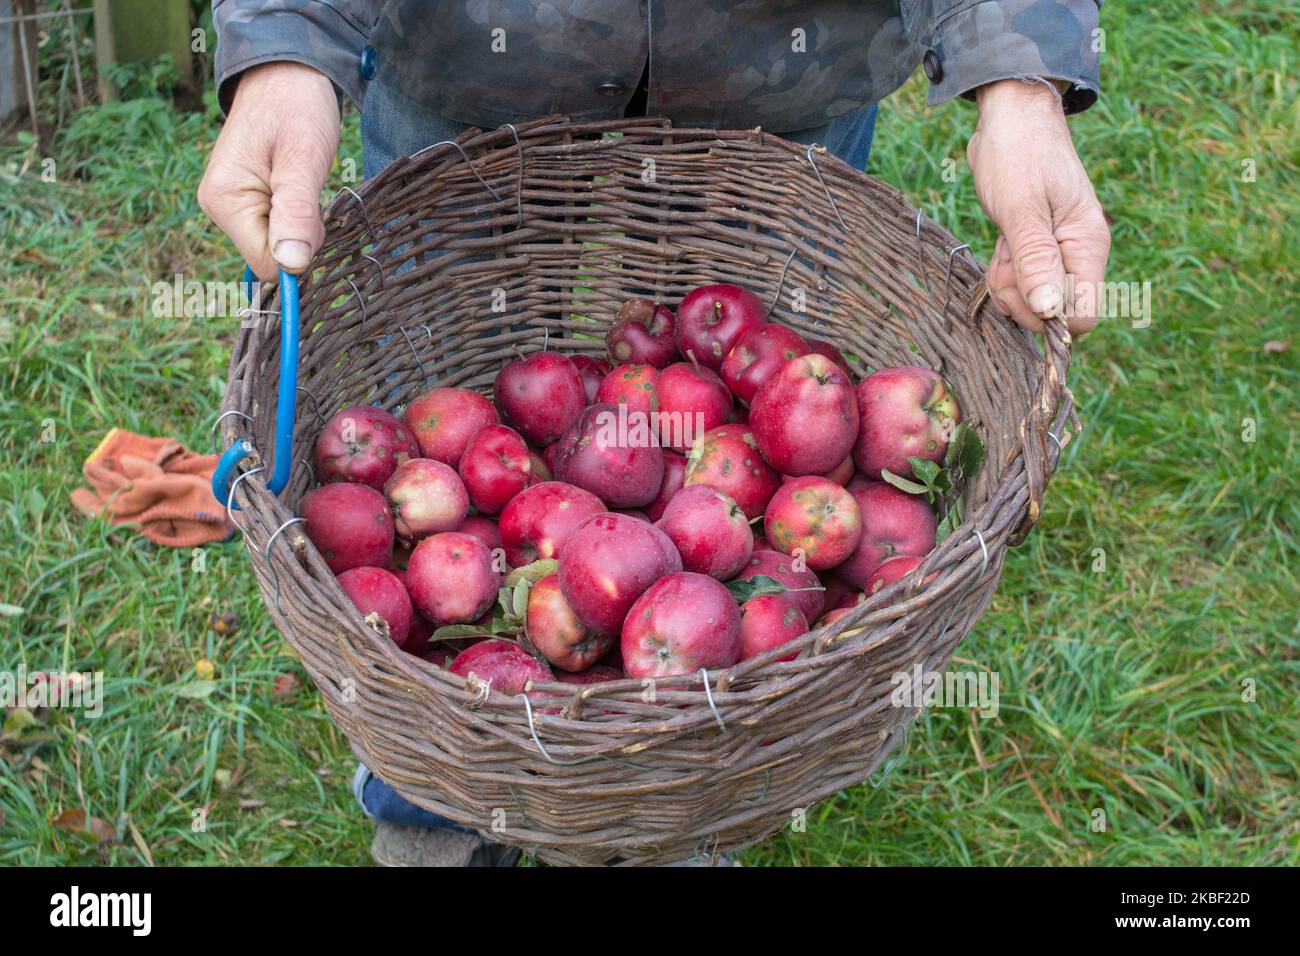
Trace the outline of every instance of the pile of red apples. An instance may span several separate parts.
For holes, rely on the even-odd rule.
[[[940,375],[923,366],[886,367],[856,382],[847,360],[833,346],[772,322],[758,296],[736,285],[716,284],[692,290],[675,310],[644,299],[628,300],[606,337],[608,359],[543,351],[518,357],[499,371],[491,399],[471,390],[439,386],[409,402],[400,418],[376,407],[355,405],[334,414],[319,436],[314,454],[319,484],[301,503],[306,532],[368,623],[402,649],[511,695],[542,679],[582,683],[688,674],[725,667],[771,650],[848,613],[858,601],[912,572],[935,544],[936,517],[930,501],[881,479],[913,476],[913,458],[942,463],[961,410]]]

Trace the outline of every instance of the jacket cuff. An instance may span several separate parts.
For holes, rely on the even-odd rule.
[[[923,65],[932,85],[927,100],[932,106],[958,95],[973,101],[975,88],[1002,79],[1033,77],[1067,81],[1071,86],[1061,95],[1066,114],[1084,111],[1096,101],[1099,91],[1098,32],[1099,0],[979,0],[936,5],[947,8],[936,17]]]
[[[214,59],[218,102],[224,114],[228,112],[241,73],[258,64],[279,61],[293,61],[312,67],[330,79],[338,93],[346,96],[359,108],[364,98],[365,84],[360,67],[362,53],[368,41],[368,26],[327,2],[304,3],[299,0],[283,0],[252,4],[238,0],[216,0],[213,6],[214,25],[217,33],[217,46]]]

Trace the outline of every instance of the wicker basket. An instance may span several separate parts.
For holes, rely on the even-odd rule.
[[[1076,421],[1065,380],[1070,342],[1062,322],[1051,322],[1042,343],[987,308],[980,267],[952,236],[908,205],[897,191],[823,153],[756,131],[677,130],[660,118],[579,124],[555,117],[462,137],[399,160],[359,190],[343,190],[326,212],[327,240],[301,285],[301,385],[311,397],[296,424],[292,478],[279,499],[255,475],[234,484],[244,536],[268,609],[317,685],[333,717],[365,763],[409,800],[558,864],[664,863],[751,846],[788,823],[794,811],[873,775],[919,711],[890,704],[895,672],[940,669],[991,599],[1007,548],[1021,541],[1039,515],[1045,485]],[[352,402],[399,406],[432,382],[490,391],[496,370],[517,354],[544,348],[599,355],[604,331],[622,300],[636,294],[674,303],[696,285],[721,281],[740,283],[774,304],[773,319],[841,347],[858,370],[919,361],[945,374],[986,444],[985,464],[966,489],[966,519],[913,574],[832,626],[797,640],[798,660],[775,663],[786,648],[709,675],[660,680],[652,702],[636,680],[585,686],[551,683],[537,688],[566,698],[542,714],[520,696],[484,695],[432,664],[400,652],[364,623],[292,516],[313,481],[310,450],[323,418]],[[270,457],[280,331],[271,319],[245,324],[238,337],[223,405],[223,442],[244,438]]]

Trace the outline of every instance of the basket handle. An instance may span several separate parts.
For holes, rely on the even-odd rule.
[[[291,473],[293,432],[295,424],[299,357],[299,294],[298,277],[281,269],[279,273],[280,315],[280,340],[281,346],[275,431],[274,470],[267,487],[276,496],[286,487]],[[249,441],[237,441],[221,455],[212,477],[212,491],[217,501],[239,510],[230,493],[231,484],[237,464],[254,451]],[[246,264],[243,281],[246,295],[252,301],[255,275]]]
[[[1055,422],[1062,418],[1077,430],[1080,426],[1074,407],[1074,399],[1065,381],[1071,357],[1072,341],[1065,316],[1061,314],[1044,319],[1041,381],[1037,396],[1027,415],[1020,423],[1020,435],[1029,500],[1024,519],[1012,529],[1007,541],[1013,546],[1023,542],[1040,516],[1045,488],[1052,475],[1066,441],[1051,431]],[[971,291],[966,308],[967,320],[974,322],[981,309],[991,298],[985,274]]]

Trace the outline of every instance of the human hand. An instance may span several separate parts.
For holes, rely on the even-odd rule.
[[[1072,336],[1090,331],[1097,322],[1098,300],[1110,245],[1110,232],[1087,174],[1074,149],[1066,119],[1055,94],[1043,84],[1012,79],[989,84],[976,91],[980,118],[966,150],[980,203],[1000,231],[987,279],[994,302],[1022,326],[1040,332],[1046,317],[1065,315]],[[1073,302],[1064,302],[1065,294],[1073,290]],[[1067,285],[1066,274],[1073,276],[1073,285]]]
[[[231,240],[259,278],[271,281],[281,267],[294,274],[303,271],[323,241],[324,233],[318,199],[338,147],[340,123],[338,103],[330,80],[313,68],[294,62],[283,61],[258,65],[241,74],[230,112],[215,144],[196,196],[201,208]]]

